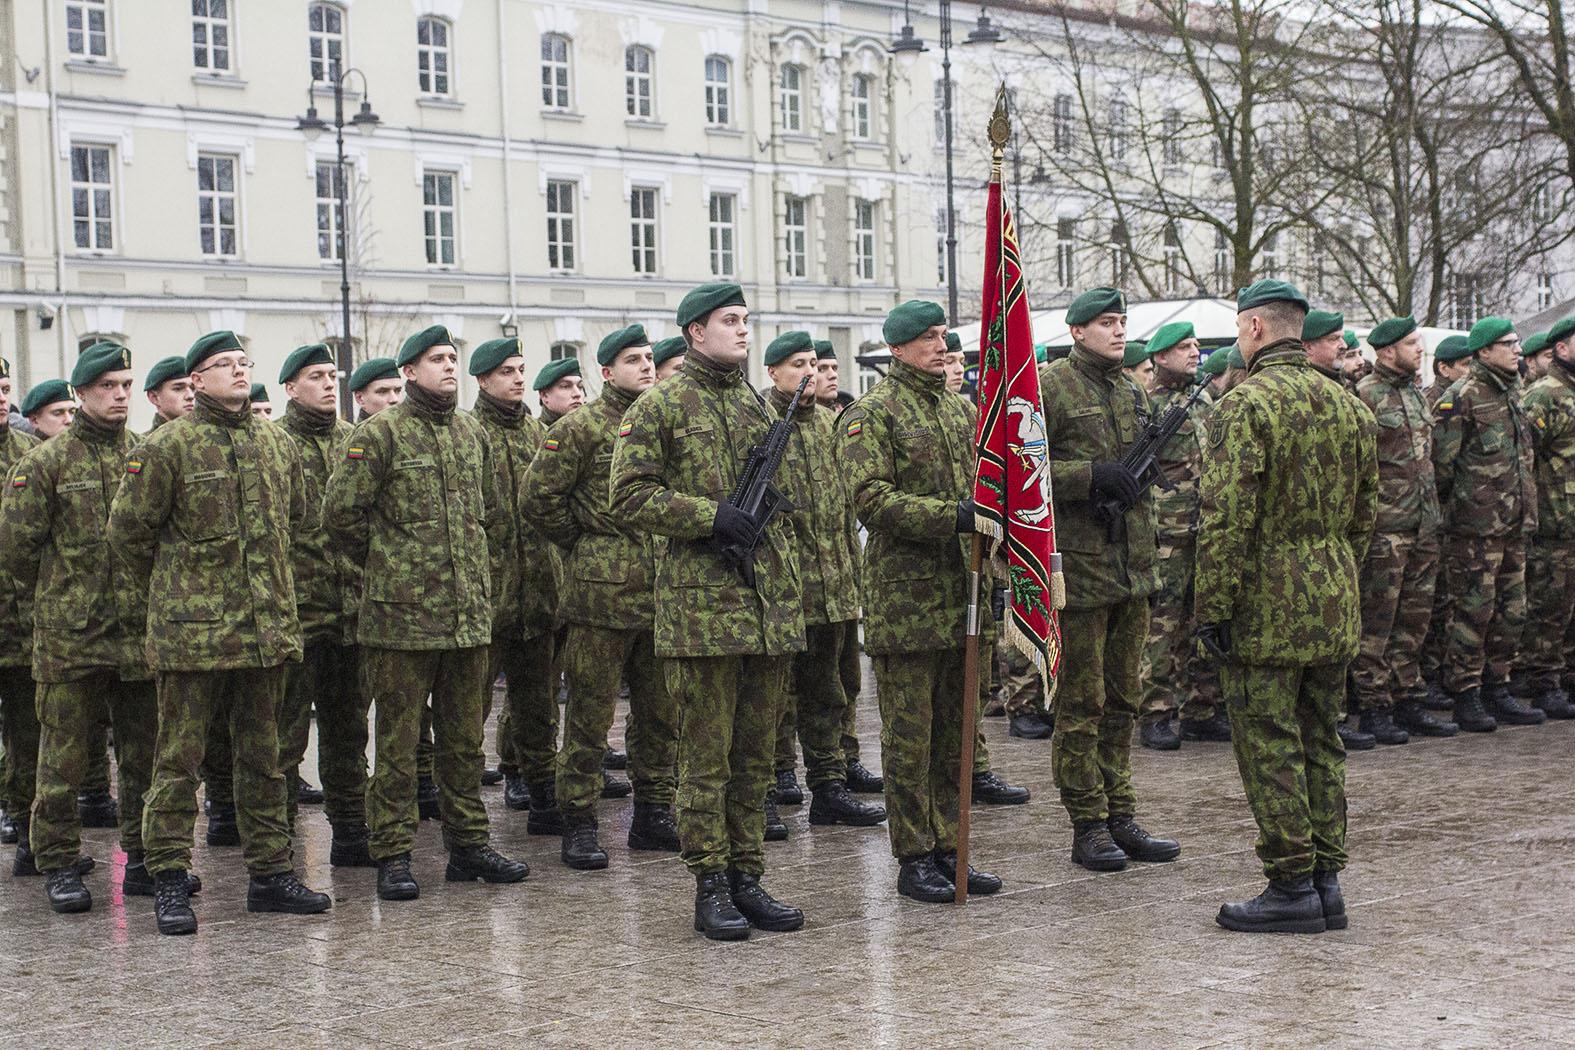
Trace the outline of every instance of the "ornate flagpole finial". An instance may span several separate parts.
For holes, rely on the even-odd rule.
[[[1007,91],[1004,81],[998,90],[993,114],[988,125],[988,132],[992,147],[994,158],[998,161],[1002,158],[1011,133],[1010,121],[1007,104]]]

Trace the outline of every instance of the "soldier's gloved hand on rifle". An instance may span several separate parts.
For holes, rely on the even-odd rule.
[[[990,601],[992,614],[995,621],[1004,622],[1006,609],[1006,589],[1002,587],[995,587],[991,589]]]
[[[956,515],[956,532],[960,534],[970,534],[976,531],[975,526],[975,516],[976,506],[973,499],[969,498],[958,501]]]
[[[1091,470],[1090,492],[1091,500],[1097,502],[1108,499],[1119,503],[1123,513],[1137,503],[1140,493],[1140,486],[1137,478],[1129,468],[1118,462],[1093,463]]]
[[[1202,624],[1195,632],[1195,637],[1199,645],[1207,657],[1216,663],[1223,664],[1229,662],[1232,644],[1229,620],[1223,622]]]
[[[753,536],[749,517],[727,502],[720,502],[713,524],[713,537],[723,546],[749,546]]]

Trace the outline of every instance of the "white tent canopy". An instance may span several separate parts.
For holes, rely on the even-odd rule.
[[[1148,339],[1164,324],[1179,321],[1192,322],[1199,339],[1205,343],[1232,342],[1236,339],[1236,309],[1233,300],[1205,298],[1199,299],[1165,300],[1139,303],[1129,307],[1127,335],[1128,339]],[[1035,313],[1031,318],[1034,346],[1047,345],[1054,348],[1071,346],[1070,330],[1065,321],[1066,307],[1059,307]],[[958,327],[957,332],[965,350],[977,349],[981,325],[976,322]]]

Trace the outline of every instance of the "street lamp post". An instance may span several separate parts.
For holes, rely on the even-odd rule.
[[[330,81],[334,98],[334,115],[333,124],[336,134],[336,193],[338,218],[336,235],[341,274],[341,336],[335,354],[340,375],[340,409],[346,419],[353,419],[353,406],[349,390],[349,381],[353,366],[353,348],[350,329],[350,287],[348,277],[348,177],[345,166],[344,131],[346,124],[344,113],[344,83],[352,73],[360,77],[364,95],[358,111],[348,124],[369,135],[381,122],[370,106],[366,78],[359,70],[351,68],[332,76]],[[297,127],[311,139],[328,128],[328,124],[319,117],[313,99],[312,91],[319,81],[308,88],[308,105],[305,115],[297,119]]]

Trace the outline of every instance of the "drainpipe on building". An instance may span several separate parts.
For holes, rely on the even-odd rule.
[[[54,255],[56,314],[54,318],[57,342],[58,375],[67,375],[66,337],[67,317],[64,289],[64,246],[63,241],[59,159],[57,155],[60,132],[58,100],[55,82],[56,60],[52,28],[52,0],[40,0],[46,51],[45,72],[49,106],[49,141],[48,145],[52,207],[52,236]],[[28,383],[33,380],[29,361]]]
[[[502,128],[503,182],[503,206],[505,226],[505,245],[508,276],[508,298],[510,322],[518,328],[517,303],[517,277],[514,248],[514,235],[511,216],[511,164],[512,142],[509,118],[505,10],[508,0],[498,0],[497,10],[498,24],[498,49],[500,105],[500,116]]]

